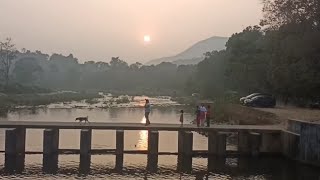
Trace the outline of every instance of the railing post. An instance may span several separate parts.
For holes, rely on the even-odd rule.
[[[123,158],[124,154],[123,156],[124,150],[124,131],[122,130],[117,130],[116,133],[116,169],[118,170],[122,170],[123,168]]]
[[[158,148],[159,136],[159,132],[157,131],[148,131],[148,155],[147,170],[150,171],[155,172],[157,170],[158,162]]]
[[[91,151],[91,146],[92,134],[92,130],[90,129],[83,129],[81,130],[80,143],[80,156],[89,156]]]

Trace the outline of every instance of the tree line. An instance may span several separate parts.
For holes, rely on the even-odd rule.
[[[255,92],[263,92],[270,93],[286,102],[302,103],[310,99],[319,98],[320,85],[320,0],[263,0],[264,5],[263,12],[264,16],[259,25],[247,27],[241,32],[233,34],[226,44],[226,49],[221,51],[214,51],[205,53],[205,59],[196,65],[177,65],[167,62],[156,65],[147,66],[138,62],[130,65],[119,57],[112,57],[109,63],[89,61],[81,64],[72,54],[65,56],[58,54],[48,55],[40,52],[20,51],[15,50],[10,38],[1,43],[0,56],[1,60],[0,69],[3,84],[7,85],[12,82],[54,89],[87,90],[99,90],[128,91],[144,93],[153,92],[157,94],[169,94],[175,92],[183,94],[199,93],[203,96],[214,98],[224,96],[229,93],[235,93],[243,95]]]
[[[226,44],[226,50],[215,52],[208,52],[204,61],[200,62],[197,66],[196,74],[193,83],[197,84],[198,90],[207,96],[220,96],[231,90],[239,93],[243,95],[255,92],[265,92],[273,94],[286,103],[290,102],[303,105],[307,101],[320,97],[320,9],[320,0],[263,0],[264,6],[263,10],[264,16],[259,25],[245,28],[242,32],[233,34]]]
[[[158,65],[153,65],[147,66],[138,62],[129,64],[118,57],[112,57],[109,62],[101,62],[88,61],[84,63],[79,63],[77,59],[71,54],[67,56],[59,54],[53,54],[50,56],[39,51],[33,52],[27,50],[21,51],[14,50],[14,56],[9,60],[10,66],[2,65],[0,70],[11,69],[3,72],[1,77],[3,86],[16,83],[27,86],[35,86],[55,90],[98,91],[109,91],[129,93],[160,94],[169,94],[180,90],[186,80],[194,71],[194,66],[188,65],[182,65],[178,66],[174,64],[165,62]],[[11,40],[6,42],[11,44]]]

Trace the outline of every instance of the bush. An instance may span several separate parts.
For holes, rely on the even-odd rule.
[[[116,100],[117,105],[118,104],[121,104],[130,103],[130,101],[128,97],[127,96],[123,96],[125,97],[122,97]]]

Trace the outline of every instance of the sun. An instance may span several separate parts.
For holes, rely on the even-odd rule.
[[[144,35],[144,42],[146,42],[147,43],[151,41],[151,37],[148,35]]]

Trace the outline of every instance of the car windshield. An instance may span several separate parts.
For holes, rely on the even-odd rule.
[[[255,93],[248,95],[247,98],[249,98],[259,95],[261,93]]]

